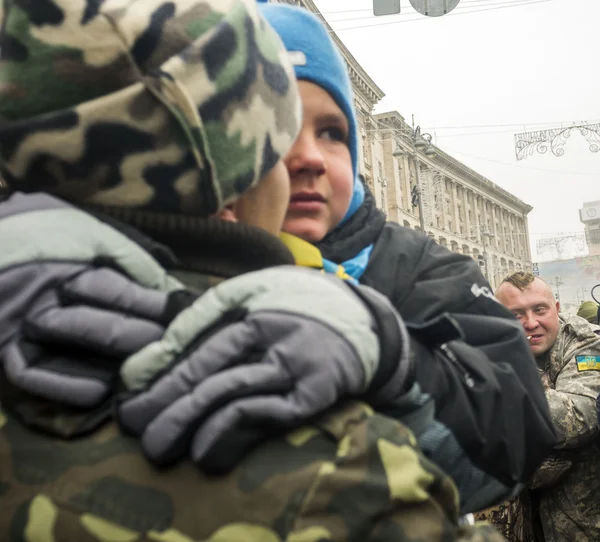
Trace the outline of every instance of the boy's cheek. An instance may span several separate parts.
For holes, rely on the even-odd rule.
[[[284,164],[280,161],[272,170],[265,175],[258,184],[245,192],[231,207],[237,221],[259,227],[274,235],[279,235],[285,217],[290,195],[290,180]]]
[[[352,200],[354,187],[354,177],[349,151],[330,158],[328,172],[328,180],[331,192],[331,207],[330,211],[335,221],[334,227],[342,220],[349,208]]]
[[[330,231],[334,229],[343,220],[351,205],[353,194],[353,186],[343,186],[336,189],[334,186],[333,193],[333,197],[331,203],[329,213],[330,211],[331,222],[328,229]]]

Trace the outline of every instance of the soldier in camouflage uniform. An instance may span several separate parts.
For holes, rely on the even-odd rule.
[[[553,454],[542,464],[522,494],[514,501],[484,512],[479,517],[492,522],[510,541],[581,542],[600,541],[600,461],[599,430],[596,409],[596,400],[600,391],[600,346],[599,327],[577,316],[569,316],[559,313],[560,307],[547,283],[529,273],[518,272],[505,279],[496,292],[497,298],[521,320],[538,365],[559,439]]]
[[[0,120],[0,168],[6,180],[0,211],[0,345],[2,352],[0,387],[0,539],[7,542],[274,541],[456,540],[490,542],[501,539],[489,526],[458,527],[458,493],[452,481],[421,454],[409,429],[357,402],[340,404],[313,424],[261,443],[228,476],[206,476],[188,458],[160,470],[142,457],[137,440],[124,435],[110,416],[115,375],[106,365],[161,337],[174,315],[190,301],[178,279],[199,293],[226,277],[269,266],[294,263],[288,249],[264,229],[275,229],[276,217],[264,223],[272,190],[281,189],[279,159],[292,142],[298,127],[298,103],[292,72],[282,45],[257,13],[253,0],[107,0],[100,2],[77,0],[7,0],[1,9]],[[226,205],[248,224],[233,224],[205,219]],[[71,405],[73,390],[85,389]],[[75,202],[76,207],[38,190]],[[82,347],[89,367],[81,364]]]

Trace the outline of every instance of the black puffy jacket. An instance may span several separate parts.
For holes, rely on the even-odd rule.
[[[519,490],[553,448],[556,436],[536,365],[521,325],[494,297],[476,262],[469,257],[449,251],[421,233],[385,220],[367,189],[366,202],[349,221],[326,237],[319,245],[324,257],[338,263],[348,260],[369,245],[374,244],[369,263],[360,281],[388,296],[407,324],[412,336],[420,396],[387,408],[387,412],[412,426],[424,451],[441,467],[454,477],[460,491],[462,508],[465,513],[478,510],[505,499]],[[415,404],[421,405],[421,412],[410,418]],[[423,410],[431,412],[424,422]]]

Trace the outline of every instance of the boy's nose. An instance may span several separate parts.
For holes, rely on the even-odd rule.
[[[306,173],[310,173],[318,176],[324,174],[326,170],[325,161],[323,154],[319,148],[316,138],[309,135],[300,134],[286,158],[286,165],[291,176],[297,174]]]

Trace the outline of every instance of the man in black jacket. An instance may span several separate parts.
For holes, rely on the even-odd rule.
[[[472,483],[486,485],[486,477],[473,477],[473,470],[456,462],[460,452],[470,459],[472,466],[494,478],[508,489],[513,489],[515,482],[525,482],[535,469],[540,457],[532,458],[526,450],[548,450],[555,441],[555,431],[548,413],[540,379],[521,326],[494,297],[476,262],[470,258],[450,251],[420,233],[385,220],[382,212],[376,206],[367,188],[365,202],[341,230],[334,232],[318,245],[326,258],[341,261],[364,245],[374,244],[368,266],[359,281],[386,295],[406,321],[410,332],[415,339],[416,379],[435,410],[435,417],[439,424],[430,440],[421,440],[425,450],[430,449],[438,464],[453,475],[462,492]],[[484,502],[462,503],[466,511],[477,511]],[[487,478],[489,490],[493,492],[494,483]]]

